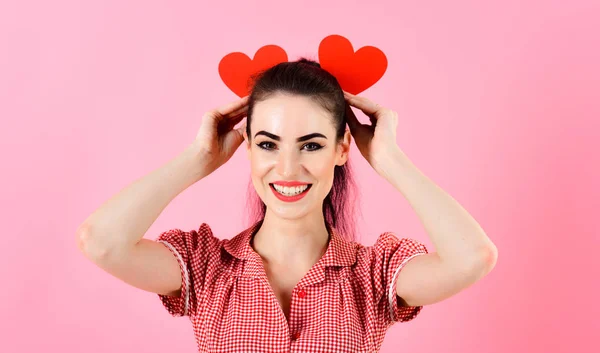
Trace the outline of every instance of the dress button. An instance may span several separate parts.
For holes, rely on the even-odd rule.
[[[297,294],[299,298],[304,298],[306,295],[306,291],[304,289],[300,289],[302,290],[299,290],[298,294]]]
[[[299,338],[300,334],[296,332],[297,333],[293,333],[292,336],[292,340],[297,340]]]

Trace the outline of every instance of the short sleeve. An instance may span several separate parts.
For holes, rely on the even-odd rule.
[[[198,230],[184,231],[180,229],[171,229],[160,234],[156,241],[165,245],[177,259],[180,268],[182,280],[181,296],[177,297],[158,294],[163,305],[170,314],[175,317],[182,316],[189,316],[197,310],[197,295],[203,291],[206,281],[207,270],[211,261],[215,260],[219,250],[219,239],[214,236],[210,228],[207,224],[203,223]]]
[[[398,297],[395,290],[398,276],[403,267],[412,259],[417,256],[427,254],[428,252],[424,244],[416,240],[409,238],[398,239],[392,232],[385,232],[379,236],[372,248],[371,259],[371,267],[374,283],[374,293],[378,314],[386,324],[391,325],[397,322],[406,322],[415,318],[422,311],[422,306],[412,307],[408,307],[402,306],[401,298]]]

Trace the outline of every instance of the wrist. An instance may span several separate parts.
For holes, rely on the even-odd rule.
[[[179,157],[187,162],[184,163],[188,164],[193,177],[197,181],[209,175],[212,171],[209,163],[210,159],[207,152],[199,148],[194,144],[190,144]]]
[[[404,173],[413,168],[414,166],[408,157],[398,148],[389,149],[377,159],[377,172],[386,179],[389,180],[396,174],[400,173]]]

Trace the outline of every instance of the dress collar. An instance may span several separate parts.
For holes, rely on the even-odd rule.
[[[343,238],[336,229],[326,222],[326,226],[329,232],[330,236],[326,252],[318,262],[324,266],[352,266],[356,261],[356,254],[357,244],[354,242],[350,242]],[[264,220],[260,220],[230,239],[225,239],[223,246],[226,251],[236,258],[243,260],[255,259],[256,260],[260,259],[260,255],[258,255],[250,245],[250,241]]]

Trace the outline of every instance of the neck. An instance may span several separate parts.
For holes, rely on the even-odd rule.
[[[267,209],[266,215],[259,229],[255,234],[251,244],[255,251],[268,263],[276,265],[299,267],[310,267],[320,259],[327,249],[329,238],[329,233],[326,227],[322,212],[310,214],[305,217],[296,219],[285,219],[274,215]]]

